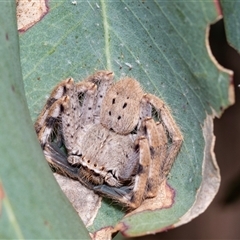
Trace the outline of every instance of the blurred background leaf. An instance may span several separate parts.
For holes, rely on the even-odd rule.
[[[226,30],[226,36],[229,44],[233,47],[239,52],[240,52],[240,2],[238,1],[232,1],[220,0],[223,17],[225,30]]]
[[[44,159],[43,155],[38,143],[28,109],[23,86],[20,64],[18,37],[16,22],[16,16],[15,1],[5,1],[0,3],[0,54],[1,58],[0,63],[0,81],[1,85],[0,92],[0,117],[1,121],[0,134],[0,159],[1,163],[0,172],[0,239],[38,239],[89,238],[88,233],[70,204],[63,193],[59,190],[58,185],[52,179],[52,174]],[[69,216],[73,222],[69,225]]]

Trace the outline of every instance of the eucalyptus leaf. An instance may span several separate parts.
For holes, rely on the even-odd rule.
[[[0,3],[0,73],[1,71],[0,80],[1,85],[0,92],[0,117],[1,121],[0,136],[0,163],[1,161],[0,173],[0,239],[48,239],[79,238],[90,239],[88,233],[65,196],[58,188],[57,182],[53,181],[51,171],[46,163],[35,134],[27,105],[22,79],[19,51],[18,36],[16,21],[16,16],[15,1],[5,1]],[[73,221],[71,225],[68,224],[70,218]]]
[[[221,0],[220,3],[221,3],[221,7],[224,18],[223,17],[226,33],[227,39],[230,45],[234,47],[239,53],[240,51],[240,6],[240,2],[238,1],[229,1]]]
[[[111,231],[119,230],[129,236],[136,236],[159,231],[185,223],[205,210],[217,192],[219,185],[219,173],[212,150],[213,139],[212,132],[212,117],[220,116],[223,110],[233,103],[233,89],[230,83],[231,72],[225,70],[214,64],[207,41],[209,25],[219,17],[213,1],[103,1],[49,1],[48,3],[48,13],[36,24],[20,35],[21,58],[25,90],[31,117],[34,122],[44,105],[51,90],[59,81],[70,76],[77,81],[85,78],[97,70],[106,69],[114,71],[116,80],[126,75],[137,79],[141,84],[146,92],[151,92],[164,100],[171,110],[173,116],[184,136],[184,143],[171,171],[166,185],[173,199],[172,203],[163,209],[147,210],[133,213],[126,216],[122,208],[113,204],[108,200],[103,200],[99,212],[88,230],[93,233],[105,228]],[[200,203],[201,209],[197,204],[199,199],[204,198],[206,183],[211,175],[216,183],[212,186],[210,196]],[[204,168],[206,161],[212,164],[212,172],[205,174]],[[188,212],[195,212],[191,216],[185,217]]]

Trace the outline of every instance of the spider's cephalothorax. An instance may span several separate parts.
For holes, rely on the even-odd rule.
[[[84,185],[98,193],[118,201],[128,207],[135,208],[139,206],[145,198],[156,196],[160,183],[166,178],[177,155],[183,139],[182,135],[169,110],[163,101],[152,94],[144,93],[140,85],[136,80],[127,77],[113,84],[113,72],[107,71],[99,71],[81,82],[75,84],[72,78],[64,80],[55,87],[35,124],[35,128],[46,158],[50,165],[60,172],[80,181]],[[158,121],[154,120],[152,115],[154,111],[157,115]],[[61,148],[63,144],[66,154]]]

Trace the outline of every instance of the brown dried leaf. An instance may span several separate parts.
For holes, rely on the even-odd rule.
[[[44,15],[48,12],[48,8],[46,2],[46,0],[37,0],[39,1],[33,0],[27,0],[29,1],[23,0],[16,0],[17,6],[17,18],[18,30],[23,32],[27,30],[40,20],[41,20]]]
[[[171,207],[174,201],[175,191],[168,185],[166,180],[164,181],[163,181],[160,187],[159,187],[157,196],[154,198],[145,199],[143,203],[142,203],[140,207],[126,215],[127,216],[128,216],[147,210],[153,210],[166,208]]]
[[[101,229],[93,234],[90,234],[90,235],[92,239],[93,240],[110,240],[112,239],[112,235],[115,231],[116,230],[112,227],[106,227],[102,229]]]
[[[82,185],[77,181],[75,181],[71,179],[58,174],[54,173],[54,175],[56,179],[62,190],[68,198],[77,212],[79,216],[87,227],[91,225],[92,225],[93,222],[97,214],[99,209],[101,206],[101,197],[100,197],[91,190],[88,189]]]

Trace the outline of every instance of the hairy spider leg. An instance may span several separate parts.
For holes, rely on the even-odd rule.
[[[74,81],[71,77],[67,83],[66,82],[65,89],[65,96],[67,96],[61,104],[61,110],[62,130],[63,136],[67,136],[65,137],[64,138],[64,143],[67,150],[70,151],[75,142],[75,133],[77,128],[78,130],[79,124],[78,119],[80,114],[79,109],[80,109],[79,105],[78,96],[74,82]]]
[[[81,173],[80,169],[69,164],[69,163],[67,160],[67,155],[66,155],[60,150],[58,146],[53,143],[47,143],[44,150],[45,157],[46,157],[51,166],[53,166],[56,171],[61,174],[65,176],[67,176],[73,179],[77,180],[82,184],[89,189],[93,190],[93,186],[90,182],[82,180],[84,179],[84,176],[81,175]]]
[[[74,142],[74,134],[79,125],[78,121],[80,113],[78,103],[79,105],[78,98],[78,94],[75,94],[76,91],[81,92],[86,92],[90,89],[94,88],[95,84],[88,82],[82,82],[75,88],[74,82],[72,78],[68,78],[57,85],[52,92],[49,98],[37,120],[35,124],[35,128],[40,142],[43,149],[46,143],[50,141],[49,137],[54,128],[55,123],[61,118],[62,122],[63,135],[65,135],[66,131],[69,137],[65,139],[65,145],[68,150],[70,149]]]
[[[81,107],[79,106],[78,108],[80,111],[78,116],[76,120],[78,121],[79,125],[79,127],[83,129],[86,125],[93,123],[93,120],[94,118],[92,110],[94,105],[95,97],[97,90],[97,85],[94,84],[92,88],[85,92],[83,98],[81,105]],[[79,104],[79,99],[77,99],[77,104]],[[74,132],[76,133],[78,129],[75,129]],[[77,95],[78,97],[78,94],[75,94],[75,96]],[[78,137],[78,135],[75,136]]]
[[[113,73],[108,71],[99,71],[86,79],[82,82],[76,83],[76,90],[74,94],[75,98],[72,98],[72,105],[76,106],[78,103],[78,116],[75,116],[74,122],[77,122],[76,126],[78,127],[74,129],[74,134],[66,137],[70,139],[73,135],[74,144],[71,144],[71,152],[69,152],[69,156],[68,161],[72,164],[79,164],[80,159],[78,158],[82,156],[79,147],[76,143],[80,143],[82,141],[81,139],[88,129],[94,124],[99,123],[100,116],[100,110],[103,98],[108,88],[112,83],[113,77]],[[93,86],[88,88],[88,90],[83,92],[82,89],[86,84],[90,84]],[[72,106],[66,106],[66,111],[69,111],[69,115],[71,118],[71,111]],[[63,118],[63,122],[68,122],[68,115],[64,114]],[[81,103],[80,104],[78,96],[83,93],[85,93],[80,98]],[[68,123],[67,127],[71,123]]]
[[[86,82],[82,82],[76,87],[72,78],[68,79],[64,81],[65,84],[60,83],[64,90],[64,96],[54,103],[50,108],[53,113],[54,109],[54,108],[59,109],[57,118],[58,117],[61,117],[62,123],[62,130],[63,136],[65,136],[64,142],[66,147],[68,151],[71,151],[75,143],[76,139],[75,134],[81,124],[79,120],[80,112],[80,107],[79,103],[78,94],[82,93],[87,92],[95,91],[96,86],[93,84]],[[50,109],[49,111],[48,118],[54,117],[50,115]],[[54,126],[49,126],[52,127]]]
[[[92,84],[94,87],[88,89],[85,93],[83,97],[80,110],[80,114],[78,117],[78,121],[80,124],[80,126],[85,126],[89,124],[96,123],[100,123],[99,118],[102,101],[103,98],[107,90],[110,86],[112,84],[113,78],[113,73],[108,71],[98,71],[83,81],[76,84],[76,87],[78,95],[82,92],[81,89],[83,84]]]
[[[68,80],[70,79],[66,79],[60,83],[53,89],[49,98],[40,114],[37,119],[34,125],[36,131],[38,134],[46,121],[46,119],[48,116],[49,111],[54,102],[61,98],[64,95],[65,91],[65,86]]]
[[[166,157],[167,141],[167,137],[165,133],[163,128],[160,123],[156,124],[152,117],[152,105],[147,101],[143,97],[140,104],[140,115],[138,127],[138,136],[140,134],[146,136],[148,139],[150,149],[151,157],[147,187],[146,197],[155,197],[157,194],[158,188],[160,184],[160,178],[159,174],[160,174],[161,165],[164,161]]]
[[[43,149],[48,141],[49,141],[49,138],[53,130],[57,120],[61,113],[61,105],[64,101],[68,101],[68,97],[66,96],[64,96],[54,102],[48,110],[47,116],[46,116],[42,126],[40,129],[41,130],[37,132],[38,138]]]
[[[139,167],[138,172],[135,178],[134,185],[132,193],[132,196],[129,202],[126,202],[128,206],[132,208],[136,208],[139,207],[142,202],[143,201],[146,190],[147,181],[149,174],[149,168],[151,159],[151,155],[149,146],[147,138],[143,136],[137,139],[137,140],[139,147]]]
[[[169,137],[171,140],[170,146],[169,146],[167,151],[167,155],[165,159],[161,164],[161,168],[162,174],[159,175],[164,179],[159,180],[161,181],[166,178],[167,175],[170,171],[173,163],[181,147],[183,141],[183,137],[179,129],[170,112],[170,111],[163,101],[157,97],[151,94],[146,94],[145,96],[144,94],[144,99],[148,102],[156,109],[158,113],[161,118],[163,126],[167,132]]]
[[[78,132],[82,130],[87,123],[92,123],[93,117],[90,111],[85,110],[93,106],[94,100],[94,95],[98,87],[93,83],[83,81],[77,84],[76,85],[72,80],[71,85],[66,86],[66,94],[68,97],[66,101],[62,102],[62,112],[61,116],[62,120],[62,128],[64,139],[66,149],[67,147],[69,157],[68,158],[69,163],[74,164],[79,164],[79,158],[81,155],[80,149],[75,148],[79,136]],[[79,97],[80,93],[84,95],[84,99],[82,104],[80,107]]]
[[[143,99],[142,99],[140,103],[139,121],[138,123],[137,130],[138,130],[137,133],[138,138],[139,137],[143,135],[146,135],[146,126],[144,122],[144,119],[151,117],[150,118],[152,117],[152,105],[148,103],[148,102]]]
[[[66,146],[69,151],[69,155],[68,160],[71,164],[78,164],[82,153],[77,143],[81,143],[81,138],[85,133],[90,126],[99,121],[99,117],[102,100],[108,88],[111,84],[113,79],[113,73],[108,71],[99,71],[83,81],[71,86],[67,91],[66,95],[70,96],[70,100],[64,107],[64,113],[62,116],[62,120],[63,134],[65,137]],[[67,141],[71,143],[67,145]]]
[[[97,89],[98,89],[95,93],[94,103],[93,106],[88,106],[88,111],[89,109],[93,117],[93,123],[95,124],[99,124],[100,122],[100,113],[103,99],[106,94],[106,93],[109,88],[113,83],[114,74],[110,71],[99,71],[97,72],[86,79],[85,81],[90,82],[91,82],[97,85]],[[86,101],[87,102],[88,101],[84,99],[84,101]]]
[[[161,123],[158,123],[158,126],[152,118],[146,118],[145,120],[146,130],[146,134],[148,139],[151,155],[151,159],[149,172],[146,197],[155,197],[157,194],[159,186],[160,185],[162,176],[160,171],[162,163],[165,161],[167,148],[167,137],[163,127]]]
[[[62,96],[61,98],[55,101],[54,102],[47,110],[47,114],[43,123],[42,123],[43,125],[40,130],[40,131],[37,132],[39,140],[41,144],[41,146],[44,152],[45,157],[50,166],[51,166],[58,171],[59,171],[65,175],[69,175],[73,176],[74,172],[75,171],[70,171],[67,167],[65,163],[65,158],[67,158],[60,150],[58,146],[52,147],[54,143],[49,143],[49,138],[54,128],[54,125],[60,115],[62,110],[61,106],[64,101],[68,101],[68,97],[66,96]],[[46,111],[43,110],[44,115]],[[71,174],[70,174],[66,172],[71,172]],[[42,121],[42,118],[38,118],[41,120]]]

